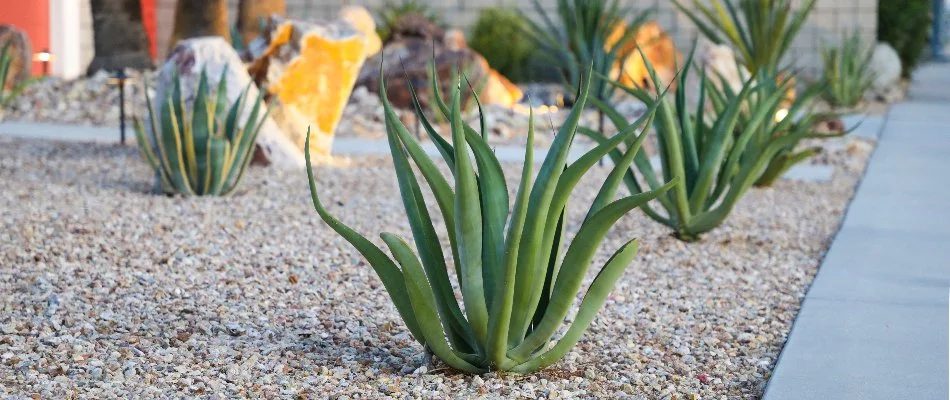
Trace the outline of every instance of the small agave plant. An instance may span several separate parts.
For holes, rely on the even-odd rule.
[[[581,287],[582,280],[608,230],[622,216],[668,190],[672,183],[651,191],[615,200],[615,194],[637,150],[633,149],[615,166],[604,182],[572,241],[566,244],[565,221],[567,201],[581,178],[607,153],[626,141],[638,148],[646,135],[637,133],[652,120],[656,108],[571,164],[566,161],[588,93],[590,76],[580,87],[577,104],[553,141],[533,184],[529,184],[534,164],[533,154],[534,124],[530,121],[523,171],[513,208],[509,208],[509,197],[503,169],[486,141],[484,121],[479,132],[462,122],[460,106],[460,81],[453,91],[450,107],[438,96],[434,99],[451,122],[451,143],[435,132],[415,98],[417,116],[452,172],[453,182],[444,176],[397,117],[382,88],[386,128],[398,184],[415,245],[391,233],[380,234],[393,257],[331,215],[320,200],[307,152],[308,173],[313,204],[321,218],[365,257],[381,279],[396,308],[414,338],[450,366],[465,372],[503,371],[528,374],[557,362],[577,343],[616,282],[637,253],[638,241],[630,240],[611,256],[589,287],[570,326],[555,340]],[[451,256],[447,261],[410,159],[429,186],[446,226]],[[452,266],[460,288],[460,305],[447,270]]]
[[[193,105],[189,108],[182,95],[181,82],[177,74],[173,78],[174,83],[157,114],[147,93],[146,98],[149,114],[149,130],[140,120],[135,121],[136,138],[141,154],[156,172],[158,182],[163,192],[190,195],[230,195],[238,185],[253,155],[257,135],[267,116],[267,111],[262,113],[263,101],[260,95],[254,100],[248,118],[244,118],[249,85],[232,105],[228,101],[226,80],[223,73],[215,91],[211,92],[206,74],[202,70]]]

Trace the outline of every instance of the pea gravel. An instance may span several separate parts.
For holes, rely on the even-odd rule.
[[[856,139],[839,139],[819,161],[837,166],[833,183],[780,182],[774,189],[752,189],[726,224],[699,243],[685,244],[670,237],[667,230],[638,213],[623,218],[609,236],[594,263],[598,267],[627,237],[641,237],[641,251],[576,349],[553,367],[531,376],[457,374],[431,358],[412,340],[370,267],[312,211],[304,173],[252,168],[239,193],[230,198],[185,198],[151,194],[152,175],[133,147],[0,139],[0,398],[448,398],[549,398],[728,399],[760,397],[807,288],[841,220],[874,144]],[[344,167],[324,167],[317,172],[322,196],[336,215],[373,239],[382,229],[410,237],[389,160],[363,157]],[[608,169],[596,168],[571,203],[589,202]],[[567,229],[575,231],[583,212],[575,206]],[[517,179],[520,165],[505,165],[508,179]]]

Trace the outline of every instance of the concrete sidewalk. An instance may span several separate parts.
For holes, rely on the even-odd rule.
[[[950,141],[950,64],[924,66],[918,71],[908,101],[891,108],[881,139],[845,219],[807,295],[766,391],[765,400],[852,399],[948,399],[948,364],[950,360],[948,353],[948,297],[950,293]]]

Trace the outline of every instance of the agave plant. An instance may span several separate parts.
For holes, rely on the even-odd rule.
[[[691,7],[685,5],[679,0],[673,0],[674,5],[695,23],[700,32],[708,39],[716,44],[729,44],[734,48],[741,63],[753,74],[761,69],[778,70],[782,59],[804,24],[817,0],[804,0],[803,6],[793,12],[791,8],[791,0],[738,0],[738,9],[732,0],[708,0],[711,5],[707,5],[707,0],[690,0]]]
[[[753,136],[750,145],[761,148],[783,137],[798,138],[788,142],[772,155],[766,167],[753,185],[763,187],[772,185],[792,167],[811,158],[822,151],[821,147],[814,146],[801,149],[799,145],[802,138],[829,138],[842,136],[848,132],[821,134],[799,135],[811,132],[819,124],[839,117],[838,113],[815,113],[817,95],[825,88],[820,83],[809,87],[789,104],[780,103],[771,118],[765,118],[761,123],[762,134]],[[751,78],[756,90],[742,97],[725,83],[718,85],[709,85],[706,92],[716,116],[727,112],[731,104],[738,103],[742,105],[739,109],[737,126],[740,131],[745,127],[753,123],[755,111],[771,107],[767,102],[774,95],[784,96],[794,84],[791,74],[779,72],[771,73],[763,71]]]
[[[387,133],[399,188],[415,244],[415,252],[405,240],[391,233],[380,234],[393,257],[331,215],[320,200],[307,153],[309,179],[313,204],[321,218],[365,257],[380,277],[396,308],[414,338],[450,366],[465,372],[506,371],[525,374],[549,366],[564,356],[582,336],[626,266],[634,259],[638,246],[636,239],[626,243],[610,257],[589,287],[572,322],[560,338],[553,341],[578,294],[583,279],[608,229],[623,215],[668,190],[671,184],[617,200],[613,199],[625,171],[645,135],[636,136],[638,130],[649,124],[653,111],[569,165],[566,160],[590,86],[585,79],[578,96],[578,105],[558,132],[532,185],[534,125],[531,119],[521,180],[512,209],[502,168],[485,139],[484,121],[479,132],[462,121],[460,106],[460,87],[454,88],[450,107],[441,99],[435,99],[451,117],[451,143],[440,136],[426,119],[413,93],[417,115],[452,173],[454,188],[399,120],[381,87]],[[565,243],[566,203],[579,181],[598,160],[623,141],[636,137],[632,150],[616,166],[601,187],[571,243]],[[445,223],[451,254],[447,261],[410,159],[428,184]],[[447,269],[453,263],[463,305],[458,303]]]
[[[873,86],[875,78],[870,61],[874,49],[863,43],[857,32],[845,39],[839,48],[833,47],[824,47],[821,51],[824,67],[822,83],[824,89],[821,94],[823,99],[833,106],[838,107],[853,107],[862,101],[866,92]]]
[[[652,107],[657,107],[657,117],[653,124],[658,138],[659,174],[645,154],[639,153],[634,158],[635,168],[626,171],[624,182],[633,194],[647,193],[647,189],[661,187],[663,181],[678,180],[678,184],[669,192],[658,197],[663,213],[646,204],[641,208],[649,217],[674,229],[677,237],[685,241],[697,241],[702,234],[719,226],[728,216],[737,202],[761,176],[776,155],[803,139],[820,136],[809,132],[789,131],[785,135],[774,136],[768,126],[778,111],[784,94],[781,90],[769,89],[757,85],[759,73],[745,83],[739,92],[727,98],[710,100],[721,106],[715,115],[707,115],[707,86],[711,86],[705,72],[701,70],[698,99],[693,112],[687,104],[689,85],[678,85],[674,98],[662,97],[655,99],[644,89],[615,85]],[[592,100],[617,128],[627,126],[625,118],[608,103]],[[602,144],[612,140],[595,129],[580,128],[581,132]],[[682,68],[680,79],[685,83],[693,64],[693,51]],[[652,65],[645,59],[646,67],[656,88],[661,84]],[[615,162],[629,155],[622,149],[614,149],[609,154]],[[790,119],[779,124],[774,130],[783,131],[791,123]]]
[[[6,104],[12,97],[12,93],[15,90],[7,90],[6,85],[13,59],[11,52],[11,43],[7,42],[0,49],[0,105]]]
[[[190,195],[230,195],[238,185],[253,155],[257,135],[267,116],[267,110],[262,113],[263,103],[261,95],[254,99],[248,117],[244,117],[250,84],[232,105],[228,103],[225,71],[212,93],[206,74],[202,71],[197,88],[193,105],[189,108],[182,95],[181,82],[176,72],[173,78],[173,86],[157,112],[147,94],[146,99],[149,112],[149,130],[139,119],[135,121],[136,138],[141,154],[156,172],[158,182],[163,192]]]
[[[615,65],[622,64],[624,60],[619,53],[633,41],[637,30],[647,19],[651,13],[642,13],[634,18],[629,18],[631,10],[621,7],[618,0],[557,0],[557,15],[552,18],[538,0],[533,0],[534,7],[540,16],[540,23],[527,19],[530,28],[527,33],[546,51],[540,52],[563,71],[564,84],[570,91],[577,90],[582,69],[592,65],[596,75],[609,76]],[[592,98],[603,101],[611,98],[615,88],[606,81],[599,80],[593,83],[591,90]],[[625,24],[626,30],[618,38],[614,33],[614,29]]]

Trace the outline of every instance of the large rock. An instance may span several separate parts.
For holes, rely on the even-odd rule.
[[[91,0],[90,5],[92,10],[94,35],[95,55],[87,70],[87,75],[92,75],[100,70],[113,71],[119,71],[127,68],[136,69],[150,69],[154,67],[149,51],[149,41],[142,20],[141,0]]]
[[[652,82],[644,61],[644,57],[649,60],[661,82],[672,87],[677,74],[676,66],[682,64],[682,55],[678,53],[671,37],[654,21],[649,21],[639,27],[633,35],[633,40],[629,40],[623,44],[617,54],[618,58],[612,70],[612,77],[627,86],[637,85],[652,89]],[[615,26],[605,45],[607,49],[612,48],[626,33],[628,29],[626,23],[621,23]],[[638,44],[643,53],[637,50]]]
[[[203,37],[183,40],[173,49],[159,74],[155,99],[162,101],[171,87],[176,69],[180,76],[183,95],[187,104],[193,103],[201,72],[205,71],[210,80],[217,81],[224,74],[227,84],[227,98],[233,105],[245,88],[249,88],[248,99],[258,98],[259,92],[238,55],[229,43],[220,37]],[[305,164],[303,153],[299,147],[283,132],[272,119],[268,118],[263,125],[257,139],[257,151],[255,155],[255,161],[286,168],[302,168]],[[251,107],[245,107],[241,119],[246,120],[249,116]]]
[[[299,148],[303,148],[309,126],[311,134],[311,149],[316,158],[329,158],[332,147],[333,137],[343,111],[366,57],[367,42],[363,34],[347,22],[342,20],[321,24],[286,19],[275,16],[269,20],[266,32],[248,46],[253,60],[249,70],[259,84],[276,100],[274,117],[281,128]]]
[[[898,83],[900,79],[902,71],[901,59],[895,49],[886,43],[880,42],[874,47],[870,62],[870,69],[875,74],[874,89],[878,92],[882,92],[890,88]]]
[[[468,47],[461,32],[454,30],[446,32],[436,26],[410,15],[399,23],[380,54],[368,60],[360,74],[357,85],[366,87],[377,95],[380,91],[379,69],[382,64],[386,90],[390,100],[395,107],[412,108],[410,86],[414,88],[423,107],[429,108],[432,91],[429,85],[429,64],[434,60],[440,88],[444,96],[448,96],[455,84],[453,73],[460,69],[478,91],[482,103],[510,106],[522,98],[522,92],[518,87],[489,66],[484,57]],[[466,90],[462,92],[464,104],[472,104],[470,91]]]
[[[342,8],[339,14],[340,19],[344,20],[363,34],[366,45],[365,49],[366,57],[370,57],[378,53],[382,47],[382,41],[378,34],[375,22],[371,13],[365,7],[353,5]]]
[[[6,90],[10,90],[18,86],[30,78],[32,73],[32,55],[30,42],[27,35],[22,31],[11,25],[0,25],[0,48],[9,44],[9,53],[12,57],[10,68],[6,81],[1,83]]]

